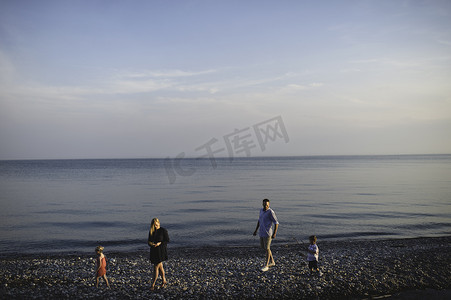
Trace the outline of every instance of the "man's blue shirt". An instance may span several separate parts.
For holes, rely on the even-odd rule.
[[[259,236],[262,237],[271,237],[273,232],[273,229],[272,224],[279,224],[279,223],[276,216],[274,211],[270,208],[268,208],[265,212],[264,208],[260,209],[259,222]]]

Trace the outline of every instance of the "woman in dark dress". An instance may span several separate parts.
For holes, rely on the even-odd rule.
[[[163,261],[166,261],[168,259],[167,250],[167,244],[169,241],[168,231],[164,228],[160,227],[160,221],[156,218],[152,219],[152,220],[148,238],[148,244],[150,247],[150,259],[154,267],[153,281],[152,283],[151,290],[155,289],[155,284],[160,272],[163,282],[161,287],[164,287],[167,283],[165,276],[165,272],[163,266]]]

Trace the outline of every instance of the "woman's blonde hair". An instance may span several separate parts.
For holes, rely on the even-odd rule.
[[[97,246],[95,249],[96,252],[98,252],[102,253],[104,249],[105,248],[101,246]]]
[[[155,228],[155,223],[160,221],[159,220],[158,218],[153,218],[151,222],[150,233],[151,237],[152,236],[156,229]]]

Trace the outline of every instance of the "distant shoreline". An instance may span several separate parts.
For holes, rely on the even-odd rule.
[[[214,298],[224,299],[233,298],[268,298],[275,297],[285,299],[335,299],[339,298],[364,299],[382,295],[390,295],[395,299],[405,299],[413,295],[432,295],[438,300],[450,295],[451,283],[451,236],[444,237],[381,240],[337,241],[319,241],[320,255],[320,267],[324,274],[320,277],[310,275],[305,262],[305,248],[307,244],[279,244],[272,247],[276,265],[267,272],[260,271],[263,261],[263,254],[257,245],[241,247],[197,247],[169,249],[169,259],[165,264],[169,285],[163,289],[153,292],[149,290],[152,273],[147,251],[129,253],[123,252],[113,253],[104,248],[108,261],[107,272],[112,288],[108,291],[102,285],[100,289],[95,289],[93,277],[94,255],[34,255],[0,257],[0,298],[16,299],[32,295],[40,299],[57,297],[81,299],[98,297],[115,299],[128,298],[155,298],[162,297],[170,299],[183,298],[187,299]]]
[[[340,157],[347,158],[356,158],[363,157],[361,158],[376,157],[384,158],[391,157],[404,157],[435,156],[450,156],[451,153],[415,153],[413,154],[334,154],[302,155],[277,155],[259,156],[257,155],[248,157],[246,156],[234,156],[233,159],[264,159],[273,158],[277,159],[284,158],[340,158]],[[94,160],[165,160],[167,156],[163,157],[115,157],[117,158],[111,157],[97,158],[93,157],[89,158],[4,158],[0,159],[0,162],[29,161],[61,161]],[[194,156],[187,156],[182,159],[191,160],[208,160],[211,158],[201,158]],[[230,160],[231,158],[227,156],[215,156],[215,159],[222,160]]]

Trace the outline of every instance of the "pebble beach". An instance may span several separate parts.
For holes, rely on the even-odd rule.
[[[320,252],[319,265],[323,276],[309,274],[306,262],[307,243],[279,244],[276,239],[271,246],[276,265],[265,272],[260,271],[264,260],[264,253],[256,243],[247,247],[230,247],[168,248],[169,260],[164,263],[168,285],[151,292],[150,285],[152,270],[147,251],[136,253],[109,253],[107,246],[104,252],[108,259],[107,274],[111,287],[107,288],[103,281],[97,289],[94,280],[95,255],[46,255],[0,256],[0,299],[192,299],[422,299],[426,298],[451,299],[451,237],[381,240],[317,241]],[[161,284],[160,278],[156,285]]]

